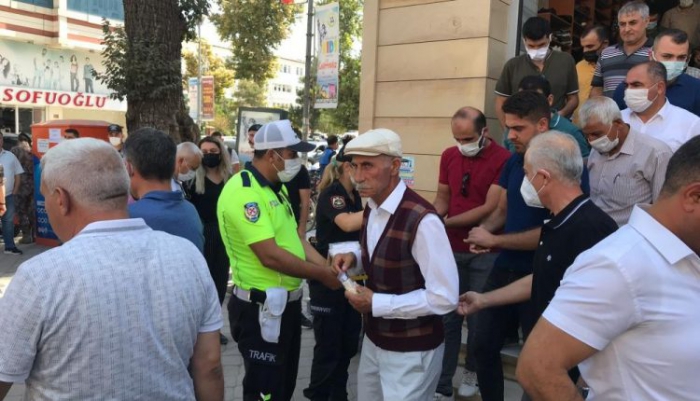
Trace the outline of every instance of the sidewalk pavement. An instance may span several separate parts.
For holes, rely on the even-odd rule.
[[[222,361],[225,379],[225,401],[242,401],[242,382],[244,374],[243,361],[235,343],[231,339],[226,304],[228,299],[228,295],[223,308],[225,325],[223,332],[230,340],[228,345],[222,347]],[[20,256],[0,254],[0,298],[20,264],[34,256],[48,249],[33,243],[32,245],[18,245],[25,255]],[[298,401],[305,400],[302,392],[309,382],[313,353],[314,341],[313,330],[302,328],[302,338],[300,362],[297,384],[293,400]],[[356,401],[357,387],[357,370],[360,356],[356,356],[351,362],[349,370],[350,376],[348,386],[349,400]],[[506,401],[520,401],[522,392],[517,383],[506,380]],[[10,401],[22,401],[24,393],[24,385],[15,384],[10,391],[5,400]],[[459,386],[459,382],[461,378],[460,367],[453,381],[455,386]],[[462,401],[481,401],[480,397],[476,396]],[[308,296],[308,290],[304,293]]]

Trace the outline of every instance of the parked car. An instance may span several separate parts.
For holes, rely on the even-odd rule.
[[[308,162],[312,165],[318,163],[321,157],[327,146],[327,141],[310,141],[308,142],[315,145],[315,149],[307,153],[307,158]]]

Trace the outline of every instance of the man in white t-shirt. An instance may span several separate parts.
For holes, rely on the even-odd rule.
[[[679,148],[668,164],[666,180],[658,199],[652,206],[636,206],[627,225],[578,257],[567,271],[555,296],[531,333],[520,356],[517,371],[518,381],[534,400],[584,400],[567,375],[566,370],[578,365],[583,379],[591,387],[587,400],[608,401],[697,400],[700,393],[700,340],[700,239],[700,137],[695,137]]]
[[[223,323],[218,296],[203,256],[189,240],[150,229],[142,219],[130,219],[127,210],[129,179],[123,161],[115,149],[105,142],[90,137],[63,142],[46,153],[42,159],[41,192],[45,198],[49,221],[63,244],[31,259],[21,265],[0,301],[0,399],[4,398],[13,383],[26,383],[25,399],[36,400],[222,400],[224,391],[219,333]]]

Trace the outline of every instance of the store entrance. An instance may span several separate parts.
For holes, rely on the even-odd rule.
[[[45,108],[24,108],[9,106],[11,107],[0,107],[0,129],[3,134],[13,134],[26,133],[31,135],[31,125],[37,123],[45,121]]]
[[[630,0],[539,0],[538,15],[550,21],[553,32],[552,46],[560,50],[571,53],[576,61],[580,61],[582,57],[582,50],[580,42],[580,37],[587,25],[602,25],[609,29],[611,36],[611,44],[615,44],[618,39],[617,12],[621,6]],[[678,5],[678,0],[645,0],[650,9],[650,25],[647,31],[647,37],[654,38],[659,30],[659,25],[664,13]]]

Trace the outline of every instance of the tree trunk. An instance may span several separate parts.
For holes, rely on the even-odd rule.
[[[127,61],[143,64],[148,68],[142,75],[126,77],[129,88],[140,87],[138,92],[143,93],[144,86],[153,85],[153,89],[148,96],[127,94],[127,108],[126,118],[128,131],[144,127],[154,127],[167,133],[178,143],[184,141],[196,141],[199,134],[198,128],[189,116],[184,103],[181,71],[182,43],[186,30],[186,25],[177,0],[123,0],[125,17],[124,26],[128,43],[127,50]]]

